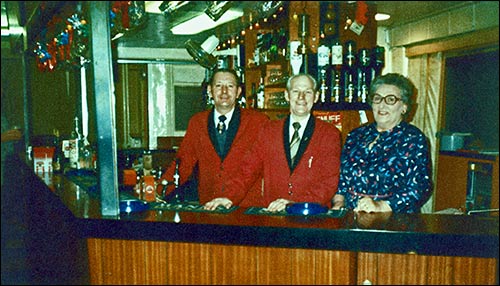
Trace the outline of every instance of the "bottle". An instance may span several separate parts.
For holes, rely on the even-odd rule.
[[[285,61],[287,57],[288,42],[288,38],[286,30],[284,28],[280,28],[280,29],[278,32],[278,60]]]
[[[342,80],[343,58],[343,47],[338,40],[332,45],[331,52],[331,87],[332,85],[331,92],[332,92],[331,97],[331,102],[338,103],[342,100],[343,96]]]
[[[356,78],[357,74],[356,65],[356,47],[354,41],[347,41],[345,44],[345,51],[346,51],[344,59],[344,101],[349,103],[353,102],[356,95]]]
[[[61,173],[63,170],[63,159],[62,146],[61,144],[59,130],[54,128],[53,133],[55,137],[54,140],[54,146],[55,148],[52,167],[54,173]]]
[[[256,85],[254,82],[252,82],[251,87],[251,94],[248,103],[248,105],[252,107],[253,108],[258,108],[257,103]]]
[[[241,108],[245,108],[247,107],[247,103],[245,85],[245,81],[244,72],[240,72],[239,75],[241,79],[241,82],[240,86],[242,91],[241,92],[239,100],[238,98],[238,103],[240,107]],[[238,71],[240,70],[238,69],[237,69]]]
[[[265,89],[263,76],[262,78],[261,76],[259,86],[256,93],[257,97],[257,108],[262,109],[264,108],[265,96]]]
[[[80,136],[78,124],[78,117],[74,117],[74,129],[71,133],[69,143],[69,159],[70,167],[76,169],[80,168],[79,167],[79,148]]]
[[[368,96],[368,88],[370,84],[371,72],[370,58],[369,49],[360,49],[358,53],[358,70],[357,101],[363,103],[365,103]]]
[[[341,99],[343,96],[342,92],[343,90],[341,84],[341,70],[333,69],[332,70],[332,89],[331,102],[336,103],[340,103]]]
[[[178,202],[180,201],[179,187],[180,181],[180,175],[179,170],[180,160],[181,159],[177,158],[175,160],[175,168],[173,177],[173,181],[175,190],[174,189],[175,195],[175,201]]]
[[[383,68],[384,68],[385,64],[385,48],[381,46],[376,46],[372,51],[372,76],[370,80],[371,80],[375,77],[380,75]]]
[[[330,48],[325,45],[321,45],[318,49],[317,57],[318,75],[318,81],[320,84],[320,101],[319,99],[320,104],[324,104],[327,100],[329,85],[328,83],[330,66]]]
[[[80,141],[79,142],[79,163],[78,168],[81,169],[93,169],[93,153],[92,147],[88,141],[86,137],[81,137]]]

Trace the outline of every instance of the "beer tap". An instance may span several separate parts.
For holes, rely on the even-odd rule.
[[[167,180],[168,179],[163,179],[161,182],[162,188],[161,195],[162,193],[162,198],[165,198],[167,188],[169,184],[173,184],[175,187],[174,193],[175,192],[175,201],[178,202],[179,200],[179,195],[176,191],[178,189],[180,180],[179,167],[180,163],[180,159],[176,157],[175,162],[175,169],[172,182]],[[161,170],[159,173],[161,174]],[[158,176],[161,177],[161,176],[162,175]]]

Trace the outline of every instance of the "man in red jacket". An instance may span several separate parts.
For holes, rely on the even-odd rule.
[[[340,131],[333,125],[325,122],[312,116],[311,112],[313,105],[318,99],[317,82],[312,76],[305,74],[298,74],[289,78],[285,95],[286,100],[290,102],[290,115],[283,119],[269,122],[260,132],[256,143],[242,161],[240,174],[232,178],[228,185],[228,192],[235,192],[242,189],[249,189],[249,193],[254,191],[248,188],[259,180],[262,173],[264,177],[264,188],[260,207],[267,207],[268,211],[274,212],[284,210],[288,203],[297,202],[315,202],[331,207],[331,200],[337,189],[339,174],[341,143]]]
[[[180,186],[187,181],[196,165],[198,165],[198,194],[200,204],[208,204],[212,210],[221,205],[228,208],[234,205],[254,204],[261,192],[262,184],[260,180],[256,180],[249,188],[256,197],[246,198],[246,190],[242,189],[229,191],[227,187],[228,179],[236,175],[244,153],[248,152],[255,140],[259,130],[269,119],[266,115],[254,110],[241,108],[235,104],[242,91],[237,73],[230,69],[220,69],[214,71],[207,90],[214,100],[214,109],[203,111],[196,114],[190,119],[187,130],[179,149],[176,157],[179,161]],[[172,180],[175,169],[175,162],[172,163],[162,176],[162,179]],[[167,193],[172,192],[173,188],[169,186]]]

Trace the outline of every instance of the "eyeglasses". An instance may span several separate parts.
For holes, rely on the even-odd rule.
[[[380,96],[382,95],[375,94],[372,98],[372,103],[377,104],[382,103],[380,102],[385,101],[385,103],[389,105],[393,105],[395,104],[402,99],[397,97],[394,95],[388,95],[384,97]]]

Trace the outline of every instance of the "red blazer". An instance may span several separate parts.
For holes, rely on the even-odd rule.
[[[267,207],[273,201],[279,198],[283,198],[296,202],[316,202],[330,207],[332,197],[336,193],[339,177],[341,146],[341,138],[339,130],[333,125],[311,116],[303,136],[297,155],[300,156],[294,170],[290,166],[289,143],[289,118],[273,121],[262,129],[256,142],[241,164],[241,171],[239,175],[232,178],[230,184],[231,192],[247,188],[255,182],[262,172],[264,177],[264,186],[263,197],[259,205],[257,201],[255,206]]]
[[[240,108],[238,117],[236,109],[227,130],[226,149],[227,154],[223,160],[219,155],[214,144],[217,144],[213,119],[213,110],[202,111],[196,114],[190,119],[186,133],[176,156],[180,159],[179,170],[181,186],[186,181],[193,171],[194,167],[198,164],[198,192],[200,205],[218,197],[227,197],[236,205],[247,206],[242,201],[246,195],[246,189],[227,191],[227,182],[229,178],[236,176],[241,160],[245,153],[249,151],[257,136],[260,128],[269,121],[268,117],[264,114],[254,110]],[[171,181],[175,170],[175,162],[173,162],[161,177]],[[249,188],[253,195],[260,194],[262,187],[260,182],[256,182]],[[239,126],[234,125],[234,121],[239,117]],[[171,192],[174,188],[168,187],[167,194]]]

